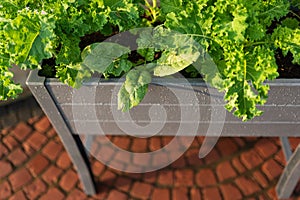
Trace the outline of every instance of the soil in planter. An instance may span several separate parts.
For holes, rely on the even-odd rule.
[[[300,65],[297,65],[292,63],[293,57],[291,53],[290,52],[286,55],[288,56],[283,56],[282,52],[278,50],[276,56],[276,62],[278,66],[279,79],[280,78],[300,78]]]
[[[293,57],[293,56],[289,51],[288,54],[285,56],[284,56],[281,50],[277,50],[276,53],[275,58],[276,56],[276,62],[278,66],[278,70],[279,76],[278,78],[300,78],[300,65],[292,63]],[[288,13],[287,16],[284,17],[277,21],[274,21],[270,27],[269,29],[269,33],[272,33],[275,28],[276,28],[279,23],[280,25],[282,21],[288,18],[295,19],[299,21],[300,21],[299,17],[300,15],[300,9],[299,9],[295,7],[291,7],[291,11],[293,12]]]

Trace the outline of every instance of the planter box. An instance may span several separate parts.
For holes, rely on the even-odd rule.
[[[184,131],[181,135],[188,136],[202,135],[217,136],[295,136],[299,136],[300,124],[300,79],[280,79],[269,83],[271,87],[268,102],[262,108],[265,114],[247,122],[242,122],[224,109],[223,95],[208,87],[202,81],[191,79],[187,82],[182,79],[154,79],[145,98],[140,105],[130,110],[130,116],[117,110],[117,93],[121,83],[118,79],[106,80],[94,78],[87,82],[79,89],[74,89],[54,79],[46,79],[38,76],[36,70],[30,74],[27,82],[28,86],[57,131],[78,170],[87,193],[91,195],[95,192],[86,156],[78,135],[94,134],[121,135],[130,133],[136,136],[150,136],[154,134],[163,135],[175,135],[182,124]],[[194,125],[196,121],[198,125],[196,131]],[[79,158],[77,154],[81,154],[83,158]],[[135,127],[133,124],[141,125]],[[75,148],[79,145],[79,150]]]
[[[186,124],[191,123],[185,117],[181,117],[181,112],[187,113],[191,113],[198,109],[199,113],[199,126],[197,131],[197,135],[206,135],[209,125],[223,126],[221,134],[224,136],[299,136],[300,124],[300,80],[296,79],[280,79],[269,83],[271,88],[269,95],[268,102],[260,109],[264,110],[264,114],[247,122],[243,122],[223,109],[224,104],[222,100],[223,96],[212,89],[208,90],[208,88],[204,82],[191,79],[190,83],[194,90],[193,92],[183,85],[187,82],[180,83],[180,79],[154,79],[153,84],[150,85],[147,95],[140,105],[132,109],[130,113],[132,119],[127,119],[128,115],[117,110],[117,104],[116,95],[121,84],[117,79],[109,80],[110,81],[95,78],[86,83],[79,89],[73,89],[55,79],[47,79],[34,77],[33,72],[30,77],[28,84],[33,93],[37,93],[36,85],[44,85],[68,126],[73,134],[99,134],[99,129],[95,129],[100,125],[104,134],[121,135],[125,133],[117,125],[130,126],[133,122],[144,126],[150,123],[150,118],[148,112],[150,107],[153,106],[154,110],[151,123],[161,126],[160,115],[167,114],[164,127],[158,133],[162,135],[174,135],[178,129],[179,123]],[[43,98],[40,94],[37,98],[42,108],[48,105],[43,102]],[[223,116],[212,119],[213,112],[219,114],[225,112]],[[137,129],[136,135],[152,135],[152,133],[139,132]],[[181,105],[177,98],[178,94],[187,99],[182,100]],[[195,102],[193,98],[187,98],[193,94],[197,97],[198,102]],[[166,113],[159,112],[163,106]],[[213,95],[209,94],[213,91]]]

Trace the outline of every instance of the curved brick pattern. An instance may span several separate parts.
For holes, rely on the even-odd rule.
[[[0,199],[10,200],[14,199],[19,200],[37,199],[74,200],[78,199],[101,200],[144,199],[183,200],[254,199],[271,200],[276,199],[275,186],[282,171],[285,163],[278,138],[257,138],[253,137],[241,138],[221,138],[211,152],[203,159],[198,158],[199,149],[205,137],[196,137],[189,149],[177,160],[168,166],[157,171],[145,173],[126,173],[111,169],[93,158],[91,160],[91,167],[97,183],[97,194],[93,196],[87,196],[83,191],[82,185],[70,159],[55,131],[45,116],[36,116],[19,123],[14,127],[6,128],[0,131]],[[126,150],[140,152],[154,151],[169,143],[174,137],[151,137],[147,139],[122,136],[108,136],[110,140],[119,147]],[[133,163],[140,164],[141,161],[129,157],[125,158],[116,152],[111,151],[103,138],[95,137],[99,144],[93,148],[103,149],[105,153],[100,155],[108,161],[112,158],[125,162],[120,163],[124,168],[129,159]],[[166,153],[155,158],[152,162],[159,162],[172,156]],[[293,150],[300,143],[298,138],[291,139]],[[295,191],[293,199],[300,200],[296,195],[300,193],[300,184]],[[185,137],[179,143],[184,143]]]

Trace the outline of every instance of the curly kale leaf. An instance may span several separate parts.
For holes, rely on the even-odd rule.
[[[289,31],[287,27],[275,30],[272,39],[267,31],[272,22],[281,18],[289,12],[289,0],[283,0],[260,1],[230,0],[204,1],[198,0],[186,2],[186,8],[176,12],[170,10],[166,16],[166,20],[164,24],[167,28],[178,31],[182,33],[194,35],[196,39],[208,52],[214,62],[213,64],[210,59],[201,61],[200,58],[201,70],[206,81],[221,91],[225,92],[226,107],[229,111],[233,111],[235,115],[245,120],[261,115],[261,111],[257,109],[257,104],[265,104],[269,88],[264,82],[267,80],[271,80],[278,76],[274,54],[277,46],[285,52],[290,51],[294,54],[294,62],[298,62],[299,48],[299,42],[298,33],[299,29]]]
[[[20,85],[19,84],[15,84],[12,80],[13,76],[13,73],[9,71],[7,67],[3,66],[0,66],[0,99],[2,100],[6,100],[10,98],[16,98],[18,94],[19,94],[23,91]]]
[[[82,84],[83,81],[91,77],[91,71],[88,69],[84,67],[79,63],[80,64],[72,64],[65,66],[56,66],[56,77],[62,82],[71,86],[75,88],[79,88]]]
[[[293,63],[297,63],[300,64],[300,28],[294,30],[287,27],[279,27],[275,29],[273,35],[272,33],[272,38],[274,42],[276,47],[281,49],[284,55],[287,55],[288,52],[291,52],[293,55]]]

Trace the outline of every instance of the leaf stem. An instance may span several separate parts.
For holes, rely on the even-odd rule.
[[[158,18],[159,14],[160,16],[159,10],[157,10],[157,0],[152,0],[152,5],[149,4],[148,0],[145,0],[145,4],[146,6],[149,10],[151,19],[150,24],[152,24],[156,22]]]
[[[292,11],[289,11],[294,15],[299,19],[300,19],[300,16],[296,13]]]

